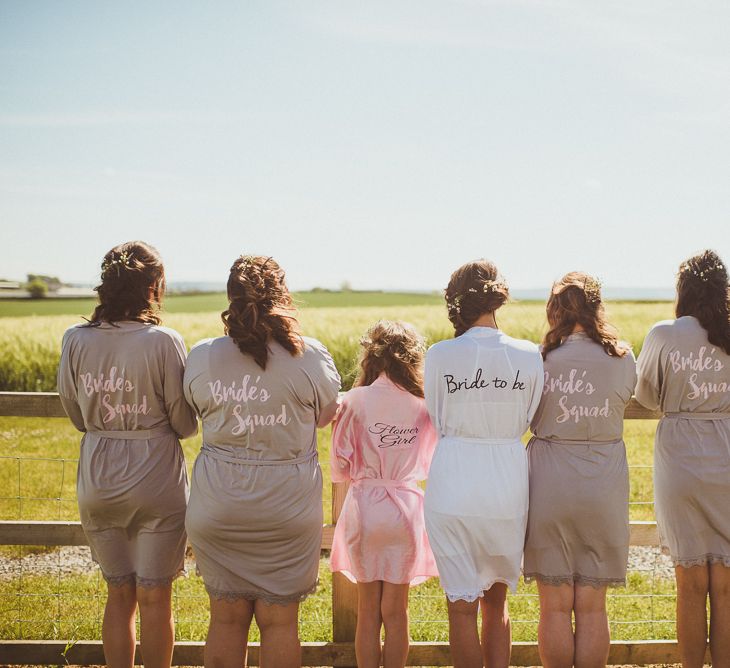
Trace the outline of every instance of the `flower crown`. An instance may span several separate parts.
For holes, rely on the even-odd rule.
[[[703,282],[708,282],[714,273],[723,271],[726,268],[718,258],[713,264],[700,270],[695,263],[690,262],[686,262],[680,265],[679,271],[680,275],[685,275],[691,273],[694,277],[698,278]]]
[[[484,295],[493,292],[508,291],[508,287],[506,282],[503,277],[499,276],[495,279],[488,279],[484,281],[481,290],[473,287],[468,288],[467,293],[472,293],[477,294],[481,291]],[[450,312],[460,313],[461,305],[464,295],[456,295],[452,298],[446,300],[447,309]]]
[[[120,252],[112,252],[110,258],[104,260],[101,266],[102,276],[107,273],[107,271],[113,267],[117,268],[118,271],[120,267],[128,268],[132,268],[133,265],[134,255],[125,251]]]

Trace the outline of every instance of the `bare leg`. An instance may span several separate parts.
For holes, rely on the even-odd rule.
[[[255,603],[255,618],[261,632],[260,668],[298,668],[301,664],[301,647],[298,634],[298,619],[299,603],[295,602],[284,605],[268,604],[258,599]]]
[[[385,630],[385,638],[383,656],[383,668],[404,668],[407,661],[409,646],[408,595],[409,589],[409,584],[394,584],[383,582],[381,602],[381,614]]]
[[[707,623],[706,604],[709,591],[709,566],[682,567],[677,565],[675,572],[677,583],[677,632],[681,661],[684,668],[701,668],[704,663],[707,641]]]
[[[105,660],[109,668],[133,668],[136,641],[135,622],[135,616],[137,603],[135,585],[130,583],[119,586],[108,585],[108,594],[102,626],[102,635]]]
[[[545,668],[572,668],[574,660],[575,648],[575,642],[572,619],[574,600],[574,589],[572,584],[550,585],[538,581],[538,589],[540,605],[540,618],[538,628],[538,644],[540,658]]]
[[[495,582],[489,590],[485,591],[480,603],[482,612],[482,650],[485,668],[508,668],[511,654],[511,629],[507,599],[507,585]]]
[[[730,568],[719,564],[712,564],[709,570],[710,614],[710,645],[713,668],[730,668]]]
[[[598,588],[580,585],[575,587],[575,654],[574,659],[576,668],[605,668],[610,650],[610,634],[606,606],[606,586]]]
[[[483,660],[477,627],[478,601],[471,602],[461,601],[452,602],[447,600],[449,623],[449,641],[454,668],[482,668]]]
[[[379,668],[381,657],[381,649],[380,634],[382,621],[381,612],[381,599],[384,584],[380,581],[358,583],[358,602],[357,623],[355,641],[355,648],[358,668]]]
[[[141,631],[141,649],[145,668],[170,668],[171,664],[174,642],[174,626],[171,603],[172,584],[167,585],[153,588],[137,587],[136,593],[140,611]]]
[[[210,597],[210,623],[204,653],[204,668],[242,668],[246,660],[248,635],[254,607],[253,602],[243,599],[238,599],[231,601]]]

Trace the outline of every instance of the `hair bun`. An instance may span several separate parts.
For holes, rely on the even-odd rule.
[[[505,280],[500,274],[495,264],[483,259],[465,264],[454,272],[445,291],[445,296],[449,320],[454,325],[456,337],[460,335],[472,326],[477,319],[486,313],[494,312],[507,302],[509,298],[509,289]]]

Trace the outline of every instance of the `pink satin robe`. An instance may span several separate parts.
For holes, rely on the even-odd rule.
[[[331,568],[358,582],[384,581],[389,583],[416,585],[437,574],[436,564],[426,535],[423,508],[423,492],[417,483],[426,479],[437,437],[423,400],[398,387],[383,374],[371,386],[353,388],[345,396],[334,427],[331,457],[332,482],[351,482],[335,531],[331,556]]]

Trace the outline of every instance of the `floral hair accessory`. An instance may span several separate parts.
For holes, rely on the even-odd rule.
[[[495,279],[489,279],[484,282],[482,290],[486,293],[493,291],[508,290],[508,287],[503,277],[499,276]]]
[[[701,269],[694,263],[686,262],[681,265],[679,271],[680,275],[684,275],[690,273],[703,282],[708,282],[714,273],[723,271],[726,268],[718,258],[715,263]]]
[[[447,308],[450,313],[453,312],[460,313],[461,297],[460,295],[455,295],[452,300],[447,300],[446,305],[447,303]]]
[[[132,253],[127,253],[127,251],[123,251],[119,253],[112,252],[109,259],[107,259],[103,262],[101,268],[103,277],[110,268],[116,267],[118,271],[121,267],[130,268],[133,266],[133,262],[134,257]]]
[[[590,276],[586,278],[583,288],[586,296],[586,301],[590,303],[597,303],[601,301],[601,289],[602,285],[599,279]]]

